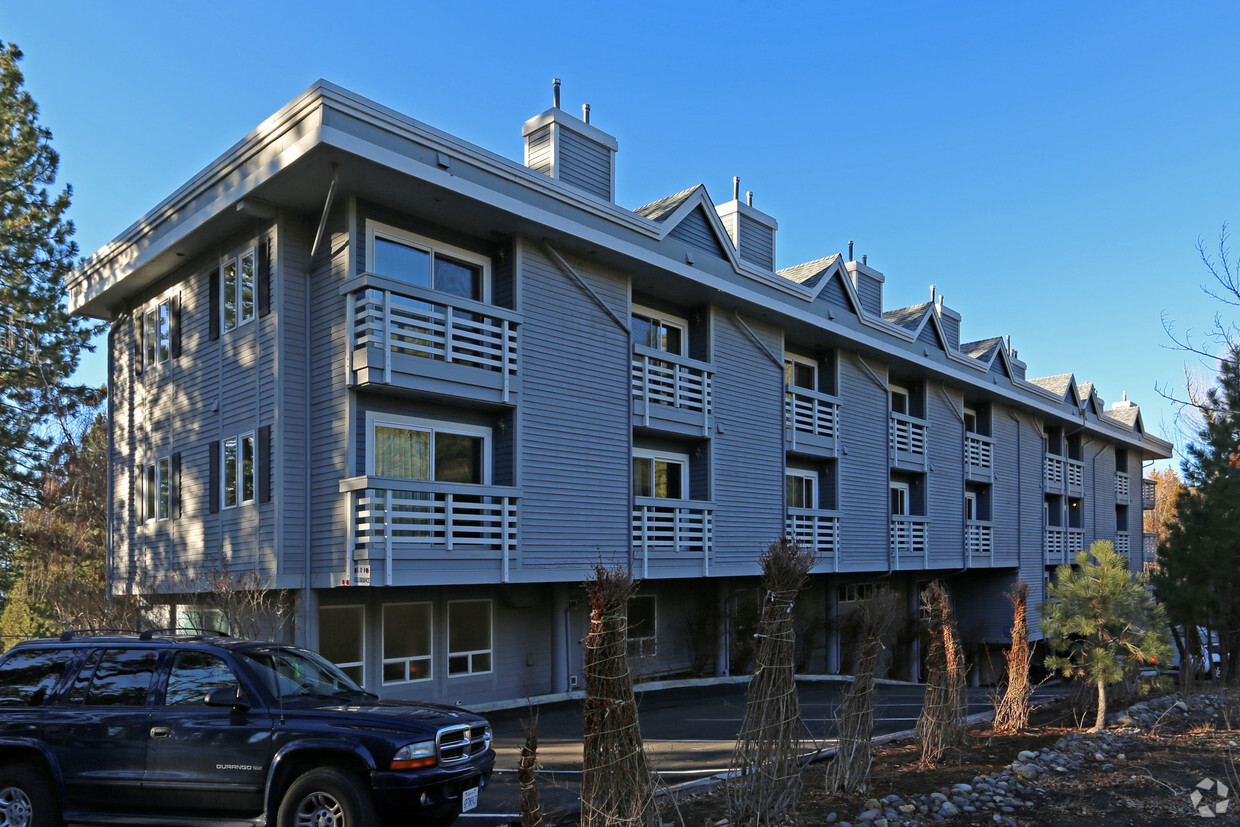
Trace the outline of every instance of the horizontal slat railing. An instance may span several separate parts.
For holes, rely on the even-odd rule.
[[[1044,475],[1046,487],[1056,489],[1063,489],[1065,481],[1065,461],[1061,458],[1055,456],[1047,455],[1044,462]]]
[[[966,522],[966,550],[972,558],[987,558],[991,555],[993,548],[993,523],[986,521],[979,521],[971,520]]]
[[[1083,491],[1084,469],[1084,463],[1076,460],[1068,459],[1064,461],[1065,465],[1065,478],[1067,487],[1069,491]]]
[[[1122,472],[1116,472],[1115,477],[1115,494],[1117,504],[1128,504],[1130,500],[1130,483],[1129,474]]]
[[[839,405],[839,399],[828,395],[795,386],[786,386],[785,406],[786,426],[793,431],[831,438],[836,437]]]
[[[840,518],[838,512],[789,507],[787,511],[785,523],[785,535],[800,545],[814,550],[823,557],[834,557],[838,551]]]
[[[928,425],[925,421],[893,412],[890,416],[890,444],[892,450],[917,455],[925,455]]]
[[[518,370],[520,316],[505,309],[368,274],[350,281],[350,340],[354,349],[378,348],[384,355],[384,366],[389,382],[392,355],[407,355],[433,359],[513,376]]]
[[[1157,557],[1157,534],[1153,533],[1144,533],[1142,539],[1144,562],[1155,562]]]
[[[994,443],[993,439],[970,433],[965,437],[965,452],[967,464],[972,467],[991,471],[993,467],[993,449]]]
[[[1128,532],[1117,532],[1114,544],[1115,551],[1126,558],[1130,557],[1130,541]]]
[[[1147,478],[1142,478],[1142,506],[1143,510],[1153,510],[1155,506],[1157,482],[1153,479]]]
[[[639,550],[709,552],[713,530],[713,509],[691,501],[638,497],[634,501],[632,516],[632,541],[635,548]]]
[[[921,556],[924,560],[928,553],[927,534],[928,518],[919,516],[892,516],[890,530],[890,549],[895,561],[913,556]]]
[[[1045,533],[1045,541],[1046,563],[1050,565],[1057,565],[1071,562],[1074,555],[1083,549],[1083,529],[1048,527]]]
[[[635,345],[631,373],[632,394],[634,399],[650,404],[660,404],[710,414],[712,389],[712,369],[709,364],[645,347]]]

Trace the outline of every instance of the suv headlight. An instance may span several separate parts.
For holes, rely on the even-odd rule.
[[[409,770],[435,766],[437,762],[435,741],[425,741],[408,744],[397,750],[390,763],[390,770]]]
[[[490,725],[484,727],[484,751],[490,748],[492,743],[493,737],[492,729]]]

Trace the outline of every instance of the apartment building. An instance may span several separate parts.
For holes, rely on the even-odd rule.
[[[109,572],[115,593],[159,589],[220,567],[253,574],[298,606],[293,639],[322,651],[381,695],[479,704],[576,689],[588,611],[579,585],[596,562],[626,566],[642,584],[630,609],[631,653],[642,676],[743,670],[758,593],[758,552],[775,539],[791,535],[821,555],[799,606],[803,669],[842,672],[849,668],[848,605],[881,587],[900,593],[908,632],[893,650],[891,675],[917,678],[918,589],[935,577],[948,583],[967,642],[1003,645],[1011,616],[1004,592],[1024,577],[1036,605],[1052,568],[1095,539],[1112,539],[1137,570],[1152,552],[1142,537],[1143,461],[1170,456],[1171,445],[1145,432],[1138,407],[1126,399],[1107,408],[1093,386],[1067,375],[1036,379],[1001,336],[961,343],[961,316],[933,294],[925,304],[884,311],[884,275],[850,253],[776,269],[777,220],[734,192],[720,205],[699,185],[633,210],[615,203],[616,139],[557,105],[523,124],[524,163],[515,162],[321,80],[291,102],[84,263],[68,284],[73,312],[109,321],[110,421]],[[167,598],[192,610],[193,593]]]

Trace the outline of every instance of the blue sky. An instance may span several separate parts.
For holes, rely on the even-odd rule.
[[[62,157],[61,177],[76,188],[72,213],[83,254],[96,250],[320,76],[503,155],[521,159],[521,122],[550,106],[550,78],[562,77],[565,109],[592,104],[592,123],[618,137],[618,202],[631,208],[701,182],[717,203],[729,199],[733,174],[780,223],[777,254],[780,267],[846,250],[849,239],[885,274],[888,309],[927,300],[932,283],[962,315],[965,340],[1009,334],[1033,376],[1073,372],[1111,403],[1125,391],[1141,405],[1148,430],[1174,439],[1174,414],[1153,387],[1182,384],[1184,355],[1167,348],[1163,313],[1180,329],[1208,327],[1218,307],[1199,291],[1208,276],[1194,251],[1198,238],[1214,243],[1223,222],[1240,220],[1240,166],[1237,162],[1240,3],[1063,3],[514,3],[140,2],[38,2],[0,5],[0,37],[24,49],[23,72]],[[102,358],[85,359],[83,375],[103,382]]]

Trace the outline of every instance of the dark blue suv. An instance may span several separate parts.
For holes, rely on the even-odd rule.
[[[135,825],[274,825],[278,827],[362,827],[403,824],[446,824],[477,804],[478,791],[488,783],[495,757],[489,724],[481,717],[459,709],[429,704],[378,700],[315,652],[274,643],[243,641],[211,635],[144,634],[66,635],[20,643],[0,658],[0,827],[48,827],[70,822]]]

